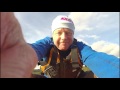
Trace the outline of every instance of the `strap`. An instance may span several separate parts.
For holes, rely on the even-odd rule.
[[[58,58],[59,54],[57,48],[58,47],[53,46],[51,53],[52,52],[51,58],[51,62],[49,64],[53,66],[55,66],[57,61],[61,62],[59,60],[59,56]]]
[[[50,53],[48,61],[47,61],[46,65],[40,66],[41,71],[44,73],[46,67],[50,64],[53,52],[54,48],[53,47],[50,51]]]
[[[75,63],[73,62],[78,62],[81,68],[82,68],[83,64],[81,60],[80,54],[79,50],[77,46],[77,39],[74,38],[73,45],[71,50],[71,54],[72,62]]]
[[[77,65],[78,62],[81,69],[83,65],[84,64],[82,64],[78,50],[78,48],[74,48],[72,49],[71,50],[71,56],[72,62],[74,66],[72,67],[79,67],[74,65]]]

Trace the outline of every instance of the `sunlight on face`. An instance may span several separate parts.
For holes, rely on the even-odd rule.
[[[72,30],[65,28],[58,28],[60,29],[56,29],[53,33],[53,41],[55,45],[59,50],[63,50],[64,51],[68,49],[72,43],[73,42],[73,38],[74,32]]]

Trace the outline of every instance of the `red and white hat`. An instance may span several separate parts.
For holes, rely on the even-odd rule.
[[[53,20],[51,28],[52,28],[52,34],[53,32],[53,31],[59,28],[67,28],[71,29],[74,33],[75,27],[73,22],[72,19],[67,16],[63,15],[60,15],[58,16]]]

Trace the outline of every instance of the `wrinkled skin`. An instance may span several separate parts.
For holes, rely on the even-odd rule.
[[[73,35],[74,35],[73,31],[67,28],[58,28],[60,29],[56,29],[53,33],[53,41],[55,45],[59,50],[66,51],[70,46],[73,42]]]
[[[27,44],[23,37],[22,31],[19,23],[12,12],[2,12],[0,13],[1,19],[1,47],[0,45],[1,51],[1,59],[0,63],[1,69],[1,73],[0,77],[3,78],[27,78],[31,77],[31,74],[33,70],[37,63],[37,57],[34,50]]]

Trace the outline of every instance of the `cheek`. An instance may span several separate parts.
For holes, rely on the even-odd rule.
[[[72,44],[74,39],[75,38],[71,37],[69,39],[70,44]]]
[[[57,37],[53,37],[53,41],[56,46],[60,45],[59,44],[59,39]]]

